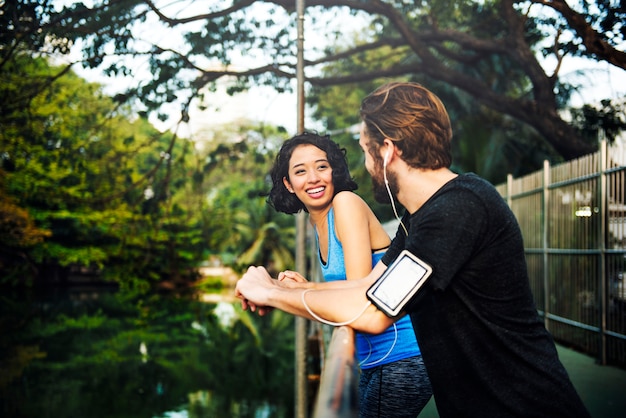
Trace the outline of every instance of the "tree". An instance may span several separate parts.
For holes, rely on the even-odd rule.
[[[201,158],[205,166],[212,168],[202,179],[198,187],[208,192],[204,211],[207,218],[205,222],[205,235],[209,248],[220,253],[224,259],[233,259],[233,267],[238,269],[245,268],[250,265],[264,265],[279,271],[294,267],[295,230],[293,217],[276,211],[267,204],[266,198],[271,186],[268,180],[268,175],[277,151],[285,137],[284,130],[257,126],[250,122],[242,121],[240,126],[233,124],[216,127],[215,131],[219,133],[214,139],[204,145],[206,157]],[[229,133],[234,128],[237,132]]]
[[[33,274],[33,268],[29,258],[28,250],[51,235],[50,231],[37,227],[34,220],[27,211],[16,203],[14,198],[7,194],[3,170],[0,169],[0,271],[5,272],[4,276],[0,282],[8,282],[15,283],[20,281],[23,276]]]
[[[620,4],[606,0],[578,1],[571,6],[564,1],[528,0],[407,2],[403,1],[307,0],[309,18],[327,23],[338,13],[347,9],[367,25],[360,28],[360,42],[337,48],[330,42],[324,42],[307,52],[310,86],[328,86],[364,82],[384,77],[402,77],[416,74],[450,85],[474,98],[477,103],[514,118],[532,127],[567,160],[593,151],[597,145],[587,140],[559,112],[574,87],[560,72],[565,57],[578,56],[608,63],[617,68],[626,69],[625,53],[618,48],[624,41],[623,23],[626,12]],[[10,22],[4,55],[23,45],[40,50],[45,47],[58,51],[67,50],[75,42],[83,42],[83,64],[114,76],[138,76],[148,66],[146,82],[134,85],[118,96],[118,100],[140,100],[146,111],[157,111],[162,103],[179,101],[182,107],[181,120],[186,119],[191,101],[224,77],[236,77],[230,92],[242,91],[253,83],[270,84],[284,90],[295,76],[295,56],[293,0],[219,2],[203,3],[201,11],[196,3],[128,0],[94,1],[92,7],[76,2],[58,11],[52,10],[51,0],[19,0],[16,7],[6,1],[4,19]],[[355,67],[352,72],[320,75],[313,72],[320,66],[360,56],[365,52],[386,49],[391,52],[365,67]],[[496,64],[501,67],[496,89],[485,71]],[[156,40],[153,32],[145,33],[145,22],[171,35]],[[557,62],[551,73],[541,65],[540,54]],[[242,69],[232,66],[240,56],[246,57],[250,65]],[[514,69],[516,76],[507,81],[505,69]],[[345,37],[345,33],[328,32],[328,36]]]
[[[34,279],[64,282],[71,270],[95,272],[128,288],[145,288],[149,280],[188,274],[189,267],[197,264],[203,251],[201,227],[188,219],[192,208],[177,204],[177,196],[188,176],[189,153],[173,134],[159,132],[144,119],[131,117],[127,110],[102,94],[100,86],[84,81],[70,71],[38,91],[30,91],[31,81],[44,80],[61,70],[40,58],[34,59],[22,53],[16,54],[0,68],[0,94],[5,110],[0,117],[3,129],[0,133],[0,175],[3,179],[0,194],[0,231],[4,238],[0,247],[2,281],[29,283]],[[11,106],[23,100],[23,105]]]
[[[65,282],[71,272],[89,273],[113,281],[130,290],[145,290],[153,281],[195,278],[194,268],[210,254],[228,253],[233,260],[245,251],[256,239],[254,227],[264,227],[267,232],[285,228],[280,239],[266,239],[262,262],[276,261],[283,266],[291,263],[291,220],[268,212],[262,194],[269,186],[264,181],[279,144],[284,138],[284,130],[268,126],[252,126],[248,121],[215,129],[213,141],[200,148],[200,143],[179,137],[174,133],[157,131],[145,118],[133,116],[126,106],[117,104],[103,93],[100,85],[86,82],[74,73],[49,64],[46,59],[32,57],[25,53],[14,53],[0,68],[0,102],[5,111],[0,116],[0,217],[0,283],[31,283],[33,279]],[[61,74],[53,83],[48,82],[50,75]],[[36,83],[41,83],[41,88],[30,90]]]
[[[563,160],[531,127],[513,118],[476,103],[475,99],[468,94],[448,84],[418,75],[402,77],[405,81],[415,81],[427,85],[443,100],[450,115],[454,134],[452,143],[453,153],[453,169],[457,172],[474,172],[496,184],[505,180],[508,173],[520,176],[541,168],[545,159],[555,163]],[[361,98],[386,80],[382,79],[364,83],[311,88],[307,100],[315,110],[313,115],[324,122],[333,134],[333,138],[341,143],[348,151],[351,171],[357,179],[358,184],[367,184],[371,181],[363,165],[360,148],[355,140],[360,116],[353,110],[359,107]],[[324,73],[350,73],[356,68],[367,68],[368,63],[379,61],[383,53],[387,61],[394,60],[397,66],[401,64],[402,56],[394,56],[391,50],[382,49],[378,51],[367,51],[356,59],[347,60],[324,67]],[[523,77],[512,65],[500,68],[507,63],[490,62],[481,70],[495,90],[503,84],[498,81],[504,74],[509,81],[515,77]],[[382,219],[390,219],[393,215],[390,206],[370,203],[376,214]],[[374,201],[370,187],[358,190],[369,203]],[[342,126],[350,126],[348,138],[340,134],[346,131]],[[593,141],[597,136],[586,136]]]

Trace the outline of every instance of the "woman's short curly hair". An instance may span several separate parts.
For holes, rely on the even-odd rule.
[[[294,150],[301,145],[313,145],[326,153],[328,161],[332,169],[332,178],[335,194],[344,191],[353,191],[359,187],[350,174],[346,157],[346,150],[330,139],[329,135],[322,135],[312,132],[304,132],[285,141],[277,155],[270,173],[272,185],[267,201],[277,211],[293,215],[301,210],[307,211],[306,207],[295,195],[287,190],[283,182],[283,178],[289,179],[289,161]]]

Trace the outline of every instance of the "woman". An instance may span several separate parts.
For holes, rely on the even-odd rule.
[[[344,150],[328,137],[310,133],[303,133],[286,141],[281,148],[271,171],[272,187],[267,201],[278,211],[294,215],[301,210],[307,211],[316,235],[318,254],[325,281],[360,279],[367,275],[382,256],[390,243],[389,237],[369,207],[354,191],[357,187],[349,172]],[[430,399],[432,390],[409,317],[405,316],[382,334],[376,335],[356,333],[356,350],[361,372],[359,384],[360,400],[360,417],[415,418]],[[300,274],[287,270],[279,275],[279,280],[305,280]]]

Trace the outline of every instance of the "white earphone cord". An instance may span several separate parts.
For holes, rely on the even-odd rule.
[[[301,299],[304,307],[311,316],[320,322],[333,326],[342,326],[347,325],[353,322],[359,318],[371,304],[371,301],[367,301],[367,302],[363,309],[352,319],[348,321],[342,322],[334,322],[326,320],[320,317],[312,311],[306,302],[305,297],[306,293],[316,289],[306,289],[301,295]],[[367,341],[370,346],[370,351],[368,355],[364,360],[359,363],[359,366],[368,366],[376,364],[381,362],[389,356],[393,350],[397,342],[398,334],[397,328],[395,323],[393,324],[394,332],[394,340],[391,346],[385,355],[378,360],[367,363],[365,363],[370,357],[372,352],[371,348],[371,344],[366,336]]]
[[[370,366],[381,362],[389,356],[393,350],[397,342],[398,336],[397,326],[393,322],[394,334],[394,340],[391,346],[385,355],[379,359],[368,363],[364,363],[368,360],[372,353],[372,346],[370,340],[365,336],[364,336],[369,346],[369,352],[366,358],[359,363],[359,367],[364,366]]]
[[[371,301],[368,300],[366,304],[359,314],[350,320],[345,322],[332,322],[324,319],[320,317],[312,311],[306,302],[305,297],[306,293],[316,289],[306,289],[301,295],[301,300],[304,306],[307,311],[312,317],[318,321],[328,325],[335,326],[340,326],[347,325],[357,320],[361,316],[362,316],[366,309],[371,305]]]
[[[386,170],[386,164],[384,164],[383,167],[384,181],[391,203],[394,214],[397,219],[402,227],[406,235],[408,236],[408,232],[405,226],[398,215],[394,201],[394,199],[390,190],[389,184],[387,179]]]

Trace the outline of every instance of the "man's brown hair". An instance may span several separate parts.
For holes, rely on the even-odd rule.
[[[426,88],[417,83],[407,82],[390,82],[379,87],[363,99],[360,110],[360,115],[371,141],[368,145],[370,154],[381,146],[385,138],[389,138],[400,151],[402,159],[412,167],[430,169],[449,168],[452,161],[451,148],[452,130],[448,114],[441,100]]]

